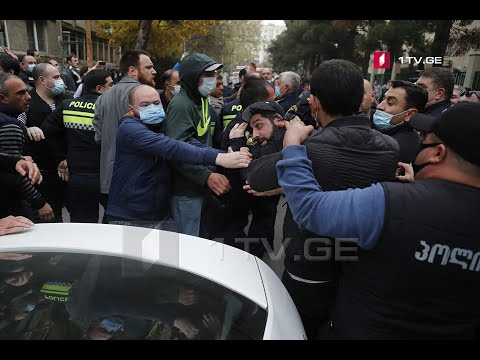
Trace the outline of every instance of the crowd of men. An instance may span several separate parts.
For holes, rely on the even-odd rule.
[[[390,80],[381,95],[381,85],[365,80],[358,66],[347,60],[334,59],[324,62],[307,79],[290,70],[273,76],[270,68],[256,69],[255,63],[239,72],[239,83],[227,88],[220,72],[223,66],[203,53],[185,54],[177,64],[160,75],[155,69],[150,55],[142,50],[126,50],[120,60],[121,79],[117,83],[101,62],[80,72],[77,55],[71,54],[61,74],[54,59],[42,62],[33,53],[14,60],[12,54],[0,55],[0,148],[1,180],[0,235],[16,232],[40,222],[62,222],[62,210],[66,205],[72,222],[112,223],[172,230],[191,235],[210,238],[247,251],[261,258],[273,245],[278,201],[284,193],[288,206],[283,224],[284,270],[282,280],[297,307],[309,338],[478,338],[480,327],[479,299],[480,247],[477,240],[480,230],[473,219],[480,202],[480,152],[475,142],[480,126],[480,96],[478,91],[456,87],[451,69],[436,67],[424,69],[415,82]],[[348,247],[350,256],[339,256],[338,247]],[[99,220],[99,203],[105,210],[105,217]]]

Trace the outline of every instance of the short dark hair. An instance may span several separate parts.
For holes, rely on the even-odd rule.
[[[139,63],[140,55],[145,55],[149,57],[151,57],[149,53],[143,50],[137,49],[126,50],[125,52],[122,56],[120,60],[119,66],[120,72],[121,72],[123,77],[127,74],[128,74],[128,70],[130,66],[139,67]]]
[[[1,55],[0,56],[0,66],[6,73],[10,71],[11,70],[13,70],[14,75],[18,75],[20,71],[20,65],[19,61],[15,59],[11,56],[9,55],[3,54]]]
[[[245,83],[245,80],[242,89],[240,93],[240,102],[243,109],[252,104],[260,101],[264,101],[268,99],[269,94],[268,87],[273,87],[273,85],[262,77],[261,79],[251,78]]]
[[[34,56],[36,51],[37,52],[39,52],[35,49],[28,49],[26,53],[27,55]]]
[[[394,80],[391,84],[391,88],[403,88],[406,93],[406,104],[407,108],[405,110],[409,108],[416,108],[419,112],[423,112],[426,104],[428,100],[428,94],[426,90],[419,86],[411,82],[402,80]]]
[[[76,54],[72,53],[73,54],[69,54],[66,58],[67,62],[70,62],[74,56],[75,57],[78,58],[78,56]]]
[[[357,112],[363,100],[364,92],[364,83],[362,73],[357,65],[350,61],[339,59],[333,59],[320,64],[313,73],[311,79],[311,94],[318,98],[324,111],[330,115],[337,115],[350,116]]]
[[[103,69],[95,69],[91,71],[87,73],[86,73],[83,79],[84,86],[84,90],[91,91],[96,91],[96,86],[99,85],[104,86],[106,82],[106,79],[111,76],[110,72]]]
[[[241,77],[244,77],[247,73],[247,72],[246,68],[244,68],[239,71],[239,75],[237,76]]]
[[[433,84],[435,89],[440,88],[445,89],[445,94],[447,99],[450,99],[453,93],[453,89],[455,84],[455,80],[453,74],[451,70],[447,68],[437,67],[430,67],[432,68],[427,68],[420,73],[420,77],[424,77],[432,79]]]

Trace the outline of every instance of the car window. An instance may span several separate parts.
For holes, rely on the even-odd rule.
[[[267,315],[266,310],[234,291],[202,277],[176,268],[113,256],[66,253],[33,253],[24,255],[0,253],[0,339],[150,339],[154,340],[195,339],[263,339]]]

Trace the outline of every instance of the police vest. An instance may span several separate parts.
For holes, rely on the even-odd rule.
[[[235,99],[224,106],[220,114],[220,115],[223,128],[224,130],[228,125],[237,115],[237,114],[243,110],[242,106],[239,99]]]
[[[382,183],[386,194],[386,212],[383,233],[376,248],[370,251],[360,251],[358,261],[343,264],[344,274],[338,291],[335,318],[335,331],[340,338],[371,339],[406,338],[410,339],[431,338],[473,338],[474,328],[480,324],[480,223],[477,218],[480,201],[480,189],[444,180],[418,180],[411,184]]]
[[[43,284],[40,291],[43,295],[45,299],[50,301],[57,302],[66,303],[71,289],[74,283],[65,282],[61,282],[49,281]]]

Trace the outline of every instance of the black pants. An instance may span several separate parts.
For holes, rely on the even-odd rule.
[[[307,283],[295,280],[285,270],[281,279],[289,293],[296,306],[303,323],[307,336],[308,340],[321,339],[328,339],[332,337],[332,331],[330,328],[331,312],[332,312],[336,294],[336,282],[320,283]]]
[[[68,210],[70,214],[70,221],[77,223],[98,223],[99,213],[100,191],[100,174],[71,174],[68,184]]]

